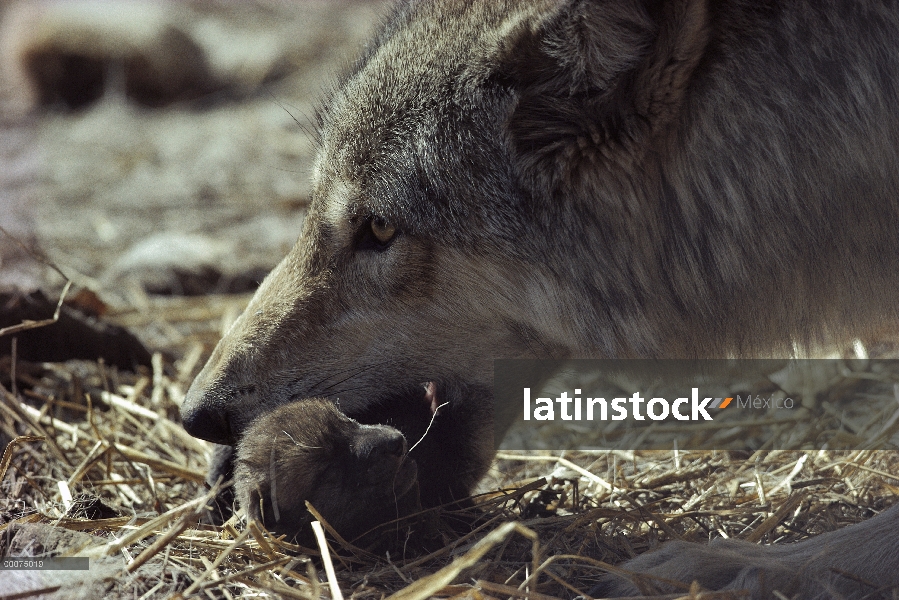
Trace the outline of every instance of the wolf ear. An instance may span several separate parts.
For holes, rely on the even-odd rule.
[[[524,173],[541,179],[551,177],[552,181],[534,181],[555,190],[560,182],[572,183],[579,173],[604,171],[622,175],[621,169],[635,165],[656,136],[676,117],[690,78],[705,49],[708,40],[706,0],[568,0],[537,22],[520,27],[512,43],[504,47],[495,76],[516,92],[517,104],[507,125]]]

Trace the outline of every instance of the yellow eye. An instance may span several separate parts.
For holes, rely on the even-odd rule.
[[[371,219],[371,228],[373,234],[380,244],[385,244],[391,241],[396,232],[396,227],[379,217]]]

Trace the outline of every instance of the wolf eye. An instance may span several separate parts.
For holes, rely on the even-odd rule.
[[[396,227],[380,217],[376,217],[371,220],[371,230],[373,235],[380,244],[386,244],[390,242],[396,233]]]

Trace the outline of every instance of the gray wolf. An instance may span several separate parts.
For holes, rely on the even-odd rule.
[[[397,429],[383,425],[361,425],[341,413],[331,401],[322,399],[306,399],[301,402],[283,405],[257,419],[242,438],[238,446],[234,467],[235,495],[250,518],[262,522],[268,529],[309,546],[314,546],[309,524],[312,518],[304,503],[308,501],[334,529],[347,539],[352,540],[378,524],[406,515],[418,507],[417,464],[408,458],[406,439]]]
[[[494,358],[787,356],[800,349],[870,338],[895,329],[899,307],[899,108],[899,8],[892,2],[869,0],[614,0],[448,0],[400,3],[368,50],[322,102],[311,206],[298,244],[269,276],[192,385],[181,413],[191,434],[221,444],[239,444],[253,419],[287,403],[314,396],[331,398],[346,415],[362,423],[385,423],[418,440],[428,420],[418,409],[430,395],[442,405],[432,430],[415,453],[423,506],[464,498],[487,469],[492,456],[491,367]],[[844,534],[866,536],[869,563],[884,566],[875,582],[896,585],[899,571],[895,510],[873,538],[862,528]]]

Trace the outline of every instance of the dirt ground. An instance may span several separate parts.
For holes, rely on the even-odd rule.
[[[314,148],[310,134],[320,92],[348,65],[378,22],[384,3],[358,1],[240,2],[201,0],[189,3],[143,2],[11,2],[3,5],[0,44],[2,94],[0,103],[0,225],[42,252],[79,286],[93,290],[114,312],[148,304],[147,296],[250,292],[298,238],[309,194],[309,164]],[[0,286],[41,286],[51,294],[61,289],[61,279],[4,236],[0,237]],[[91,98],[73,100],[65,94],[75,83],[34,67],[35,55],[44,65],[73,55],[84,55],[98,64],[102,81],[94,82]],[[128,64],[135,55],[147,62],[165,63],[160,77],[172,89],[136,89]],[[173,45],[164,38],[173,31],[190,40],[193,59],[168,60]],[[146,323],[150,330],[140,333],[151,347],[169,349],[179,341],[158,334],[166,325]],[[201,89],[193,89],[198,78],[207,81]]]

